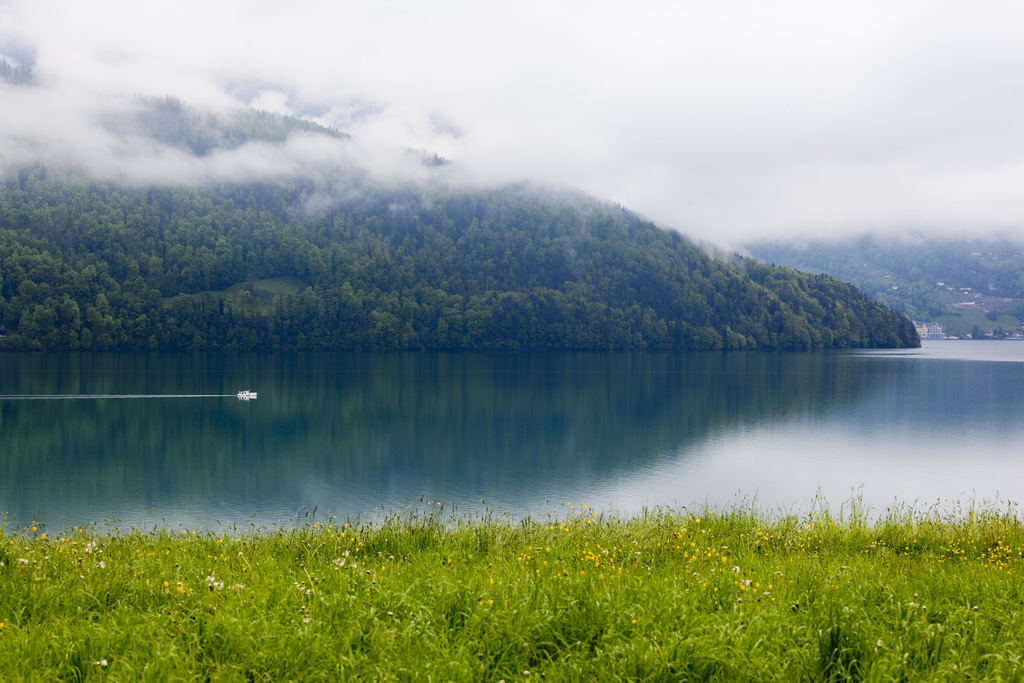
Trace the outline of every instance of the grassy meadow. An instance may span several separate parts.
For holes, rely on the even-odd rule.
[[[39,525],[0,530],[0,665],[4,680],[421,680],[425,681],[622,680],[868,680],[1021,680],[1024,676],[1024,583],[1021,579],[1024,528],[1016,512],[963,510],[944,514],[895,509],[872,521],[854,511],[770,515],[751,510],[658,511],[627,518],[598,515],[585,506],[567,506],[562,517],[519,522],[453,514],[437,505],[370,523],[313,520],[293,528],[243,532],[80,528],[50,531]]]

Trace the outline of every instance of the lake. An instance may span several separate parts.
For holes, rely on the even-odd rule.
[[[0,512],[7,511],[9,529],[37,521],[53,529],[85,523],[201,528],[291,525],[317,508],[317,515],[368,516],[444,503],[445,509],[521,517],[565,514],[569,504],[629,514],[662,505],[674,507],[756,505],[765,510],[805,510],[818,498],[834,509],[855,496],[877,512],[897,501],[918,507],[992,504],[1001,506],[1024,499],[1024,342],[928,341],[922,350],[806,353],[716,352],[702,353],[290,353],[248,354],[93,353],[0,354]],[[250,385],[258,400],[242,402],[234,394]]]

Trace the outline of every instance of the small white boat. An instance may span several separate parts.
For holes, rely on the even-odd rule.
[[[241,401],[248,401],[257,399],[257,392],[252,391],[247,387],[251,386],[249,376],[249,366],[247,362],[246,367],[246,379],[247,389],[243,390],[237,392],[237,399]]]

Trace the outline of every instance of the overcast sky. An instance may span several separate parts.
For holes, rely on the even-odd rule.
[[[0,85],[0,163],[51,153],[113,163],[141,176],[203,172],[202,164],[159,149],[129,149],[96,126],[97,113],[138,95],[175,95],[198,107],[248,106],[308,117],[351,133],[365,158],[386,159],[388,151],[410,147],[438,152],[483,183],[529,180],[567,185],[636,210],[662,225],[729,246],[755,237],[920,231],[973,236],[997,231],[1024,238],[1024,2],[753,2],[453,1],[336,2],[244,0],[0,0],[0,56],[34,68],[41,86],[30,90]],[[301,167],[315,151],[296,143],[285,148],[249,150],[216,159],[243,174]]]

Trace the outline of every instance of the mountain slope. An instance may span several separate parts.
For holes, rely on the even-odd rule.
[[[905,241],[866,236],[852,239],[801,243],[765,242],[748,245],[748,251],[759,259],[811,272],[823,273],[852,283],[878,301],[917,320],[941,322],[951,336],[992,332],[996,336],[1019,327],[1024,317],[1024,243],[995,239],[982,240],[932,239]]]
[[[350,142],[345,134],[294,118],[247,110],[216,115],[200,112],[173,98],[141,100],[105,122],[108,131],[127,140],[148,140],[147,153],[168,148],[197,161],[245,150],[286,154],[294,135],[302,135],[302,148],[327,164],[298,172],[277,173],[274,180],[187,185],[103,180],[81,168],[40,163],[9,170],[0,177],[0,322],[3,347],[19,349],[715,349],[775,348],[804,349],[917,345],[919,341],[910,322],[841,282],[740,259],[716,260],[677,233],[664,231],[630,212],[578,194],[518,186],[482,190],[440,182],[448,170],[438,157],[409,152],[401,163],[417,168],[418,183],[386,182],[342,158]]]
[[[908,321],[840,282],[746,261],[734,265],[713,259],[678,234],[666,232],[624,210],[579,197],[537,194],[527,187],[479,190],[325,186],[311,180],[199,188],[113,186],[79,175],[38,167],[9,173],[0,186],[0,323],[8,329],[8,347],[47,349],[319,348],[324,349],[490,349],[507,348],[618,349],[817,348],[916,345],[917,339]],[[287,277],[298,286],[260,300],[260,280]]]

